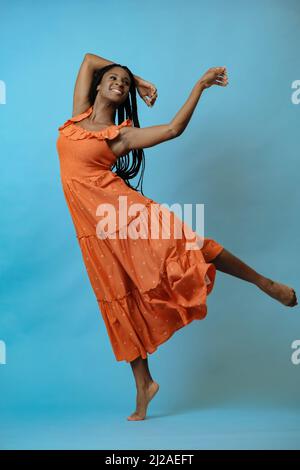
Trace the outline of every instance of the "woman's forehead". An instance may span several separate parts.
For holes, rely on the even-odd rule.
[[[113,73],[122,77],[130,79],[129,74],[123,69],[119,67],[116,67],[112,68],[108,71],[106,73],[107,76],[109,73]]]

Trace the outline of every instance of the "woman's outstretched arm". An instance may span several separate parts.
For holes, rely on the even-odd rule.
[[[224,67],[214,67],[216,68],[211,68],[199,79],[193,88],[187,100],[175,116],[170,123],[166,124],[153,126],[140,129],[138,128],[128,127],[123,130],[124,139],[127,152],[132,149],[141,149],[153,146],[176,137],[182,134],[190,120],[194,110],[204,90],[212,85],[226,86],[228,83],[226,68]]]
[[[176,136],[178,136],[182,134],[189,122],[195,109],[198,102],[204,90],[214,84],[221,86],[226,86],[228,82],[227,75],[225,67],[214,67],[216,68],[211,68],[198,80],[189,96],[187,100],[182,107],[178,112],[173,119],[170,124],[173,129]]]

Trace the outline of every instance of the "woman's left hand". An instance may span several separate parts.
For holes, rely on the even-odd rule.
[[[140,96],[147,105],[151,107],[153,106],[156,100],[158,95],[157,92],[155,85],[142,79],[143,78],[138,78],[135,84],[138,92]]]

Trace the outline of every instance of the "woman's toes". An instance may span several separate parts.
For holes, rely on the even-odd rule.
[[[272,280],[270,279],[265,279],[259,286],[263,291],[286,306],[290,306],[291,307],[297,305],[297,301],[296,294],[294,290],[288,286]]]
[[[292,289],[292,299],[288,304],[288,306],[292,306],[290,307],[298,305],[296,293],[294,289]]]
[[[144,420],[145,418],[146,417],[142,417],[136,413],[132,414],[134,415],[131,415],[126,419],[130,421]]]

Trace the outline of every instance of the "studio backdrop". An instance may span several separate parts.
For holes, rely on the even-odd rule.
[[[0,399],[0,448],[133,448],[142,447],[181,448],[260,447],[262,434],[268,447],[299,447],[300,327],[299,308],[288,309],[249,283],[217,271],[213,293],[208,298],[207,317],[182,328],[148,357],[151,370],[161,387],[150,412],[162,421],[142,430],[124,420],[135,403],[135,388],[130,364],[115,359],[103,320],[88,278],[61,185],[57,148],[58,127],[71,117],[74,86],[79,67],[86,53],[92,53],[129,67],[132,72],[155,84],[159,95],[153,107],[147,107],[139,96],[137,102],[141,128],[171,122],[196,83],[209,67],[226,66],[229,79],[228,87],[212,87],[203,93],[186,129],[179,137],[144,150],[146,161],[143,191],[146,196],[165,204],[204,204],[204,235],[217,241],[265,276],[299,289],[299,187],[300,58],[297,46],[300,40],[300,4],[297,0],[227,1],[153,1],[149,4],[136,1],[61,1],[43,2],[14,0],[1,2],[0,58],[1,232]],[[217,425],[221,435],[213,435]]]

